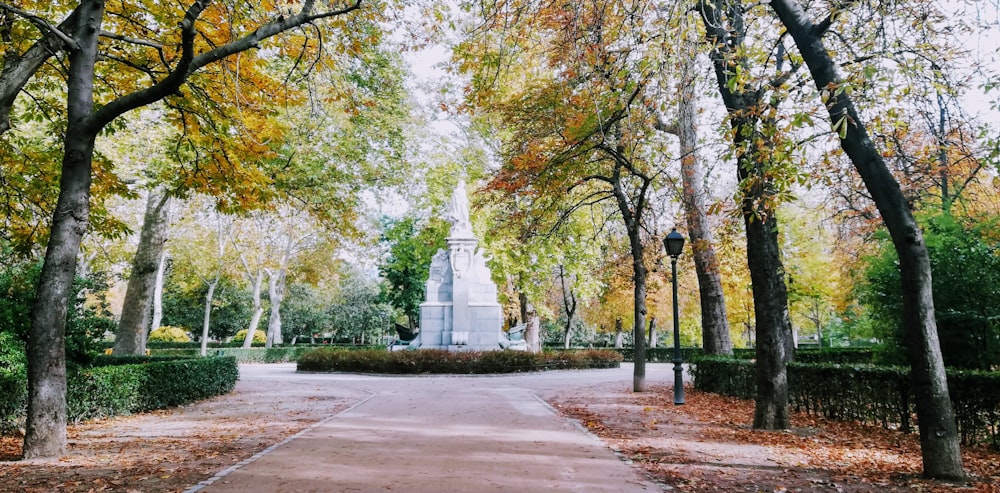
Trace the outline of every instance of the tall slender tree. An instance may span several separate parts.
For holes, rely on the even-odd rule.
[[[778,237],[777,205],[791,180],[780,175],[789,160],[788,143],[777,126],[777,112],[789,74],[778,65],[778,74],[768,82],[752,81],[749,76],[752,64],[749,54],[752,49],[746,42],[749,26],[746,16],[747,7],[742,0],[699,1],[697,9],[702,19],[720,94],[727,110],[740,187],[740,207],[746,232],[747,257],[752,283],[756,337],[756,387],[754,428],[783,429],[789,426],[787,363],[792,359],[794,351],[784,270]]]
[[[826,96],[825,103],[832,127],[838,130],[841,146],[864,181],[880,213],[898,254],[903,296],[904,329],[908,340],[912,379],[917,397],[917,409],[924,473],[929,478],[960,479],[965,477],[959,446],[960,441],[950,398],[934,313],[930,260],[921,229],[912,215],[907,198],[886,165],[881,153],[869,136],[865,123],[854,104],[850,91],[837,71],[837,65],[825,45],[823,37],[838,16],[838,10],[833,10],[821,21],[815,23],[796,0],[773,0],[769,3],[792,38],[811,74],[816,88]]]

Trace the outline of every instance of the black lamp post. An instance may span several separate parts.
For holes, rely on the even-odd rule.
[[[682,251],[685,239],[681,234],[677,232],[676,228],[672,228],[672,230],[663,240],[666,251],[671,258],[672,276],[673,308],[674,370],[675,375],[674,388],[674,405],[680,405],[684,404],[683,376],[682,360],[680,348],[679,335],[678,285],[676,265],[678,257]]]

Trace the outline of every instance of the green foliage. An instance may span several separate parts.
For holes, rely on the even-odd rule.
[[[339,340],[355,340],[363,337],[368,341],[373,341],[390,331],[389,325],[392,317],[391,307],[380,301],[379,287],[364,273],[357,269],[351,269],[346,272],[340,283],[340,289],[328,311],[330,323]]]
[[[879,358],[879,351],[867,348],[824,348],[822,349],[799,349],[795,351],[794,358],[796,362],[803,363],[851,364],[869,364],[877,362]]]
[[[465,374],[509,373],[553,369],[606,368],[618,367],[622,357],[617,352],[602,350],[587,350],[534,353],[519,351],[452,352],[441,350],[421,350],[399,351],[374,350],[348,351],[341,349],[318,349],[301,355],[297,363],[298,370],[320,372],[341,371],[375,373],[406,374],[438,373]]]
[[[256,330],[253,336],[252,345],[265,345],[267,337],[266,332],[260,330]],[[247,336],[248,329],[240,329],[234,336],[232,342],[241,344],[245,342],[246,334]]]
[[[221,340],[234,336],[240,329],[244,328],[251,317],[252,296],[235,281],[223,277],[214,293],[209,332],[210,338]],[[173,281],[174,276],[170,276],[164,289],[163,304],[163,317],[162,321],[164,325],[196,328],[194,332],[196,337],[200,337],[204,319],[205,299],[207,288],[202,282],[188,291]]]
[[[752,399],[756,395],[755,372],[755,362],[747,359],[736,359],[721,357],[707,357],[698,359],[689,366],[695,384],[695,388],[701,391],[716,393],[746,399]]]
[[[238,375],[237,360],[233,357],[194,358],[171,356],[148,357],[142,356],[102,356],[94,357],[95,366],[71,372],[67,379],[67,405],[68,419],[74,422],[146,411],[184,404],[229,392],[234,388]],[[25,414],[27,380],[22,361],[20,371],[6,371],[6,349],[15,345],[2,344],[0,348],[0,389],[6,397],[0,401],[0,434],[21,427]],[[5,343],[7,335],[0,333],[0,342]]]
[[[24,343],[11,332],[0,332],[0,393],[3,397],[0,401],[0,435],[19,427],[18,420],[24,415],[27,395],[26,363]]]
[[[674,349],[671,347],[658,347],[654,348],[645,348],[645,360],[650,363],[659,362],[671,362],[674,357]],[[699,348],[681,347],[681,356],[684,361],[689,361],[701,357],[703,349]],[[633,361],[634,355],[634,350],[631,346],[618,349],[614,349],[622,355],[625,361]]]
[[[390,305],[399,310],[412,321],[419,319],[419,306],[425,299],[425,284],[429,275],[429,269],[433,255],[440,249],[445,247],[445,238],[448,232],[448,225],[440,220],[434,220],[418,225],[418,220],[412,216],[397,220],[385,220],[383,226],[382,243],[388,247],[389,255],[380,266],[379,270],[384,279],[382,296]]]
[[[909,432],[915,428],[910,420],[915,412],[915,398],[908,369],[901,367],[859,365],[789,363],[788,370],[790,402],[796,410],[825,416],[832,419],[856,422]],[[1000,372],[979,372],[948,370],[949,390],[963,444],[970,444],[987,442],[995,447],[1000,446]],[[753,361],[722,358],[704,358],[691,365],[695,386],[698,390],[749,399],[756,395],[755,366]]]
[[[931,260],[935,311],[942,352],[947,366],[971,369],[987,369],[1000,364],[1000,243],[995,241],[994,224],[963,225],[949,215],[931,217],[926,223],[925,236]],[[869,259],[863,282],[858,287],[858,298],[868,310],[877,336],[887,342],[889,346],[906,347],[906,341],[902,329],[902,299],[897,256],[889,240],[883,237],[881,241],[881,254]]]
[[[143,410],[159,409],[183,404],[230,392],[234,388],[239,375],[235,357],[213,357],[209,358],[183,359],[172,362],[152,363],[145,366],[146,379],[144,383],[142,403]]]
[[[67,378],[67,416],[70,421],[76,422],[92,419],[129,414],[140,410],[141,391],[145,374],[137,369],[143,367],[138,365],[115,365],[83,370]]]
[[[325,332],[331,325],[331,315],[329,309],[330,299],[313,286],[301,283],[293,283],[287,287],[287,294],[281,306],[282,330],[284,341],[291,341],[293,337],[306,338],[313,334]]]
[[[211,358],[179,358],[168,360],[154,359],[144,363],[134,364],[134,358],[129,360],[129,364],[95,367],[81,370],[68,378],[67,402],[69,419],[76,422],[85,420],[164,408],[188,403],[229,392],[233,389],[238,378],[238,367],[234,357],[215,357]]]
[[[67,361],[71,364],[86,365],[98,349],[97,342],[105,332],[113,330],[116,325],[110,314],[107,303],[103,296],[107,289],[107,284],[102,276],[96,274],[88,278],[75,278],[72,289],[74,294],[68,308],[65,340]],[[27,341],[31,309],[34,302],[36,288],[41,269],[41,262],[19,262],[0,268],[0,333],[12,333],[21,341]]]
[[[166,326],[162,326],[150,332],[148,339],[149,342],[190,342],[191,340],[188,334],[188,330],[180,327]]]

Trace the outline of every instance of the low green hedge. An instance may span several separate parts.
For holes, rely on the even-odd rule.
[[[0,395],[4,396],[0,400],[0,435],[8,433],[21,427],[26,410],[27,386],[25,374],[0,371]]]
[[[238,367],[234,357],[194,358],[150,358],[130,357],[101,357],[96,363],[102,365],[79,370],[70,374],[67,379],[67,417],[71,422],[140,412],[180,405],[227,393],[233,389],[238,378]],[[24,419],[26,396],[26,381],[22,379],[9,379],[0,374],[0,392],[21,397],[0,400],[0,431],[9,431],[20,426]]]
[[[674,357],[674,349],[671,347],[658,347],[654,348],[645,348],[645,361],[650,363],[665,362],[672,362]],[[681,356],[683,361],[689,361],[702,355],[702,348],[687,348],[681,347]],[[622,355],[624,361],[634,361],[634,348],[627,347],[614,349]]]
[[[302,354],[306,352],[316,350],[317,346],[283,346],[268,348],[209,348],[207,352],[209,356],[224,356],[236,358],[238,363],[275,363],[295,361]],[[153,349],[150,355],[166,357],[181,357],[188,358],[200,356],[200,347],[191,349]],[[385,347],[379,346],[381,351],[386,351]]]
[[[795,353],[795,361],[803,363],[828,363],[851,364],[864,364],[879,363],[885,360],[881,352],[868,348],[825,348],[821,349],[798,349]],[[653,348],[645,348],[646,362],[673,362],[674,350],[672,346],[660,346]],[[681,347],[681,356],[683,361],[687,362],[706,357],[702,348],[692,347]],[[751,360],[756,358],[755,349],[749,348],[735,348],[733,352],[733,358],[741,360]],[[634,348],[629,347],[611,349],[622,354],[624,361],[634,361]],[[559,348],[546,348],[546,351],[559,351]]]
[[[788,365],[789,401],[795,410],[821,415],[834,419],[859,422],[909,432],[914,428],[912,418],[915,414],[915,400],[908,368],[865,365],[813,364],[795,362]],[[980,372],[948,370],[949,390],[963,444],[988,443],[1000,449],[1000,372]],[[755,366],[752,361],[720,358],[702,358],[691,364],[696,389],[746,399],[754,399],[756,390]]]
[[[438,373],[465,374],[509,373],[558,369],[617,368],[622,360],[618,352],[606,350],[588,350],[535,353],[516,351],[453,352],[428,349],[400,351],[372,350],[351,351],[331,348],[314,350],[303,354],[298,358],[297,367],[298,371],[330,372],[339,371],[373,373],[406,374]]]

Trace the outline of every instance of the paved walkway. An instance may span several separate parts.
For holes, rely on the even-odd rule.
[[[368,398],[192,488],[185,493],[264,492],[396,492],[415,493],[513,491],[520,493],[559,491],[632,493],[662,491],[578,425],[565,419],[538,397],[565,387],[620,381],[624,387],[631,386],[632,365],[612,370],[562,371],[504,376],[372,376],[341,374],[297,374],[293,365],[242,365],[241,379],[275,379],[301,381],[365,392]],[[673,377],[667,364],[647,364],[647,382],[664,382]]]

